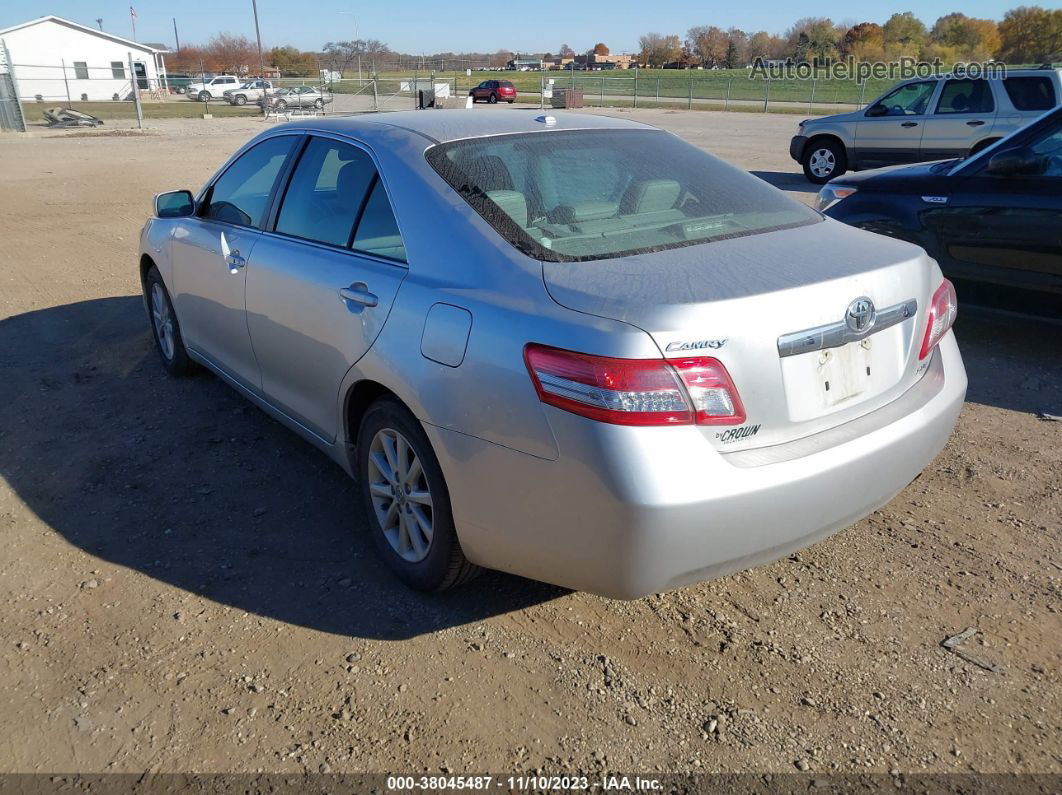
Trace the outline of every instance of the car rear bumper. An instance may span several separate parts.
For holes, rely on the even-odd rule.
[[[808,140],[807,136],[801,135],[798,134],[792,137],[789,148],[790,157],[797,162],[801,162],[804,150]]]
[[[614,598],[633,598],[719,576],[778,559],[854,523],[888,501],[914,479],[944,446],[955,424],[965,395],[966,376],[953,334],[946,335],[922,380],[896,401],[845,426],[793,443],[722,456],[708,446],[699,427],[637,428],[598,424],[554,408],[546,408],[562,451],[556,461],[543,460],[454,431],[426,426],[448,482],[459,537],[466,556],[480,565]]]

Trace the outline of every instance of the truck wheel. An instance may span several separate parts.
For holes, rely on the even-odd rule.
[[[847,161],[845,149],[839,142],[830,140],[813,141],[807,145],[802,158],[803,171],[807,179],[816,184],[824,184],[830,180],[844,173],[847,169]]]
[[[246,104],[247,100],[246,96],[241,94],[236,96],[235,99],[234,104],[238,106],[242,106]]]
[[[204,90],[199,92],[197,99],[202,102],[205,102],[212,98],[209,91]]]

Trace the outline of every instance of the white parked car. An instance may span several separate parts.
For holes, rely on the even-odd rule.
[[[185,92],[190,99],[201,101],[206,101],[212,99],[221,98],[226,90],[237,88],[241,83],[240,79],[231,75],[221,75],[191,83],[187,87]]]
[[[267,93],[273,91],[273,84],[267,80],[258,79],[245,82],[237,87],[223,92],[223,98],[231,104],[240,106],[245,105],[249,102],[256,103]]]

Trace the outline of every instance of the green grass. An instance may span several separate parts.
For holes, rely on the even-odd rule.
[[[244,117],[261,115],[261,109],[254,105],[239,107],[220,102],[212,102],[208,104],[186,100],[165,102],[143,102],[144,119],[172,118],[196,118],[208,112],[216,116],[239,116]],[[23,102],[23,108],[28,122],[33,123],[43,121],[43,111],[53,107],[68,107],[97,117],[103,120],[132,119],[137,118],[133,102],[75,102],[69,104],[49,101],[40,103],[32,102]]]

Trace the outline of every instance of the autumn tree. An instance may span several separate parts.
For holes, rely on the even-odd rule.
[[[595,44],[593,48],[593,54],[600,56],[606,56],[610,54],[609,48],[603,43],[599,43]]]
[[[986,19],[972,19],[961,13],[953,13],[938,18],[930,33],[930,41],[945,48],[952,54],[953,59],[986,60],[994,55],[1000,48],[1000,38],[996,22]]]
[[[798,62],[821,62],[836,58],[838,53],[839,36],[835,25],[829,18],[815,17],[807,17],[799,20],[790,27],[786,35],[792,57]]]
[[[685,43],[686,49],[699,60],[705,66],[715,66],[722,65],[726,60],[728,48],[728,38],[726,32],[715,26],[699,26],[688,29]]]
[[[291,46],[275,47],[269,52],[269,63],[278,70],[281,76],[298,77],[312,76],[319,72],[319,64],[315,54],[303,52]]]
[[[999,57],[1010,63],[1030,63],[1051,62],[1062,59],[1062,9],[1049,10],[1038,6],[1021,6],[1007,12],[997,28],[1001,41]]]
[[[256,45],[245,36],[228,33],[219,33],[211,38],[203,50],[212,70],[237,74],[244,74],[250,71],[253,64],[257,68],[258,58]]]
[[[928,32],[924,24],[911,11],[893,14],[883,26],[883,30],[886,55],[892,58],[903,56],[918,57],[928,38]]]
[[[682,55],[682,43],[678,35],[663,35],[656,33],[649,33],[640,37],[639,41],[640,53],[640,61],[650,66],[660,67],[669,62],[677,60]]]
[[[859,62],[867,62],[883,60],[885,56],[884,32],[882,26],[872,22],[862,22],[848,29],[839,44],[839,50],[841,55]]]

